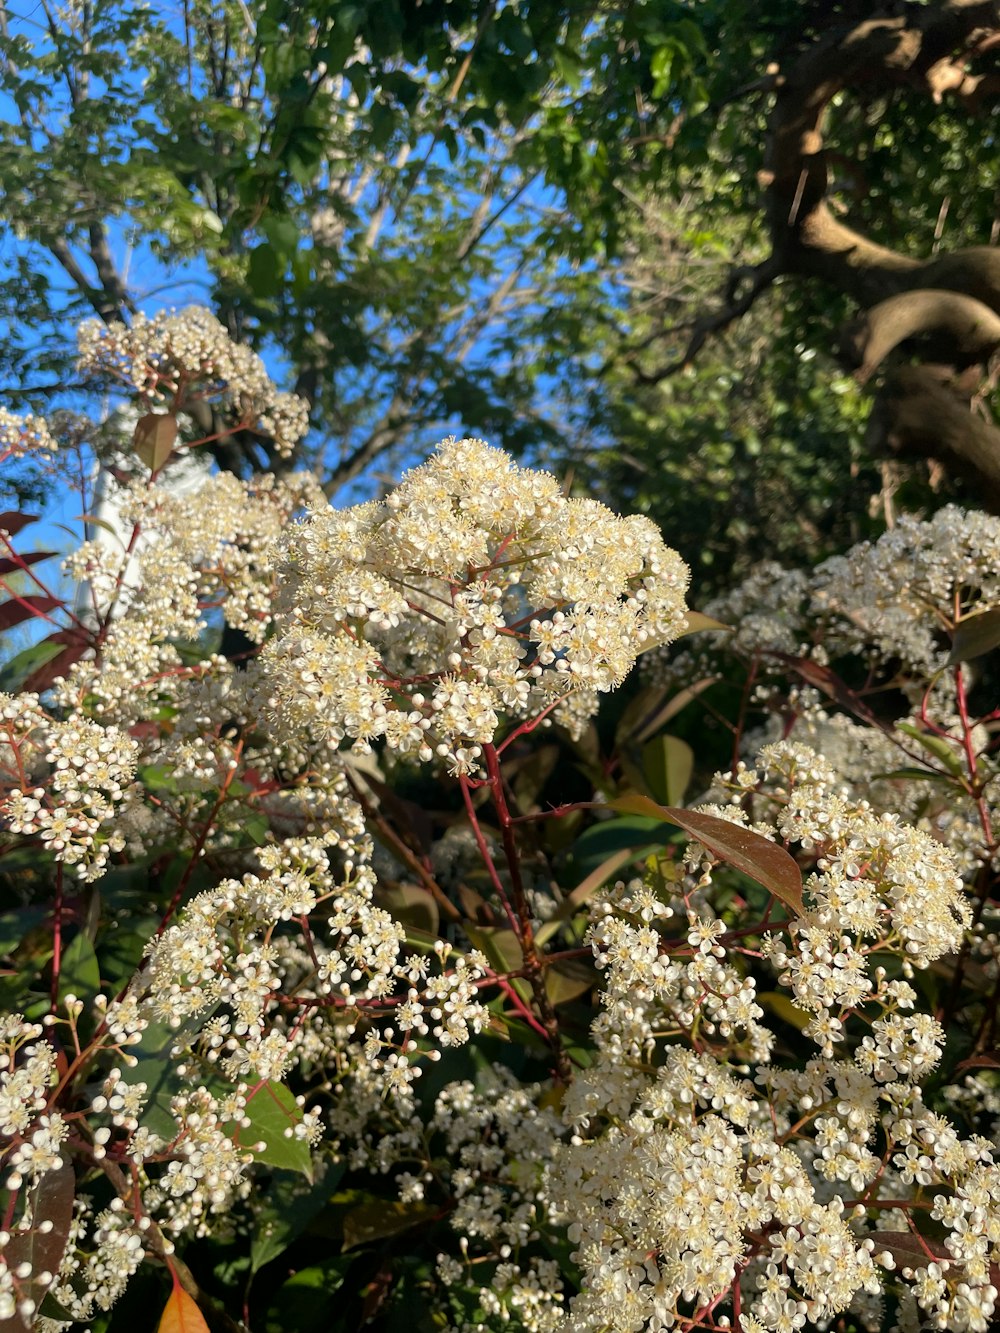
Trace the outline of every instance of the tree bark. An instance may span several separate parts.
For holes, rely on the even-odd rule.
[[[777,276],[791,275],[824,281],[855,301],[863,313],[842,332],[840,346],[864,383],[891,357],[896,361],[921,349],[951,379],[974,362],[986,377],[989,359],[1000,345],[1000,248],[977,246],[927,259],[903,254],[883,246],[835,216],[828,201],[829,175],[825,133],[831,103],[841,93],[867,94],[915,87],[933,100],[956,99],[973,115],[1000,99],[1000,0],[941,0],[930,5],[889,4],[883,12],[834,28],[785,67],[770,66],[768,83],[774,95],[764,166],[761,175],[772,253],[751,275],[749,299],[733,300],[733,283],[724,306],[695,327],[684,365],[708,336],[744,313],[759,292]],[[991,508],[1000,500],[1000,430],[970,410],[973,392],[957,392],[932,369],[890,365],[873,413],[869,442],[903,454],[937,459],[948,470],[979,481]]]

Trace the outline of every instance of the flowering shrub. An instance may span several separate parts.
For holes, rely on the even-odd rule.
[[[212,406],[212,431],[253,429],[284,450],[306,420],[202,311],[81,334],[81,372],[130,384],[141,408],[131,468],[116,468],[123,541],[85,540],[64,561],[80,592],[70,603],[41,576],[42,555],[23,546],[31,515],[4,514],[3,627],[42,620],[46,634],[5,666],[0,697],[0,986],[0,1130],[5,1212],[0,1235],[0,1322],[12,1329],[146,1328],[150,1303],[166,1304],[163,1328],[288,1330],[380,1324],[465,1330],[987,1330],[997,1305],[1000,1220],[996,776],[991,650],[1000,644],[1000,522],[948,509],[811,572],[766,567],[701,617],[685,610],[687,569],[644,518],[620,518],[477,440],[448,440],[381,502],[333,511],[308,474],[240,480],[221,472],[183,498],[170,485],[176,457],[202,444],[200,404]],[[64,452],[84,435],[6,416],[0,441],[10,454]],[[622,685],[641,653],[642,680],[611,734],[598,698]],[[220,652],[223,625],[243,636],[239,653]]]

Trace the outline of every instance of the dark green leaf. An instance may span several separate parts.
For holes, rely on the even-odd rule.
[[[642,753],[642,766],[649,785],[649,789],[655,799],[667,805],[678,805],[684,798],[694,767],[694,753],[689,745],[678,737],[662,735],[649,741],[644,747]]]
[[[304,1230],[332,1195],[346,1169],[345,1164],[324,1160],[318,1168],[315,1181],[309,1184],[300,1174],[282,1171],[275,1172],[263,1196],[251,1245],[250,1257],[251,1271],[255,1273],[282,1253]]]
[[[72,993],[87,1004],[100,991],[100,971],[93,945],[82,931],[77,933],[62,954],[59,973],[59,994],[61,998]]]

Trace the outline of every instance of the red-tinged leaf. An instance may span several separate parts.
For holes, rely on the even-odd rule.
[[[171,456],[178,431],[177,418],[171,413],[148,413],[139,419],[136,425],[133,437],[134,450],[139,459],[154,473],[158,472]]]
[[[994,1050],[972,1056],[959,1062],[956,1066],[956,1070],[971,1068],[991,1068],[996,1069],[1000,1068],[1000,1050]]]
[[[879,1232],[872,1233],[871,1238],[875,1246],[873,1253],[878,1254],[886,1250],[894,1257],[897,1269],[908,1267],[914,1269],[926,1266],[941,1259],[951,1260],[952,1256],[940,1241],[924,1238],[919,1238],[911,1232]]]
[[[807,683],[815,687],[859,718],[883,731],[888,729],[885,723],[878,719],[861,697],[848,687],[844,681],[831,669],[808,658],[797,657],[777,652],[774,656],[797,674]]]
[[[57,553],[49,551],[34,551],[12,558],[6,557],[0,558],[0,576],[20,571],[29,566],[53,557]]]
[[[211,1333],[194,1299],[175,1281],[171,1294],[160,1320],[157,1333]]]
[[[34,1275],[44,1272],[56,1273],[62,1260],[72,1223],[75,1188],[75,1174],[72,1166],[65,1158],[58,1167],[41,1175],[31,1191],[32,1230],[13,1233],[4,1252],[4,1259],[11,1270],[26,1262]],[[15,1315],[0,1323],[0,1329],[5,1333],[31,1328],[32,1322]],[[40,1305],[45,1289],[32,1283],[30,1277],[21,1287],[21,1297],[30,1297]],[[42,1230],[41,1223],[52,1224]]]
[[[942,1241],[926,1237],[918,1237],[911,1232],[883,1232],[875,1231],[870,1237],[874,1244],[874,1256],[887,1251],[893,1256],[897,1270],[904,1268],[916,1269],[925,1268],[931,1263],[946,1260],[950,1264],[952,1272],[960,1276],[965,1266],[954,1259]],[[1000,1265],[989,1264],[989,1280],[995,1287],[1000,1283]]]
[[[0,630],[5,630],[36,617],[40,617],[65,605],[64,601],[47,595],[33,594],[12,599],[0,604]]]
[[[86,642],[78,640],[65,647],[57,654],[26,677],[23,687],[26,691],[40,694],[49,688],[57,677],[65,676],[71,667],[84,656],[89,646]],[[56,636],[51,637],[57,641]]]
[[[653,817],[674,824],[702,843],[712,855],[739,870],[760,884],[781,901],[796,915],[802,915],[804,911],[801,872],[793,857],[783,848],[759,834],[720,818],[695,811],[660,805],[648,798],[638,795],[627,795],[608,801],[608,806],[623,813]]]
[[[16,536],[23,528],[39,519],[39,515],[29,514],[18,511],[2,511],[0,515],[0,531],[10,536]]]

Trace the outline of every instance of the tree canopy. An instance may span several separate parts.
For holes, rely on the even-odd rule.
[[[960,0],[929,4],[771,4],[761,13],[729,0],[637,0],[622,7],[555,0],[309,3],[191,0],[176,17],[115,0],[60,9],[2,6],[4,298],[8,322],[0,362],[19,399],[36,407],[74,383],[68,329],[81,313],[124,322],[182,277],[197,282],[231,334],[269,352],[312,409],[311,453],[331,493],[428,433],[454,425],[600,471],[606,483],[625,454],[649,474],[701,472],[700,446],[675,423],[712,417],[719,384],[762,385],[783,407],[733,428],[729,459],[706,446],[713,480],[702,494],[732,493],[769,466],[803,478],[808,549],[856,536],[865,506],[886,482],[884,459],[932,459],[930,480],[951,494],[956,477],[988,505],[1000,503],[990,360],[998,343],[997,198],[989,115],[997,100],[998,5]],[[281,466],[274,449],[232,440],[214,446],[226,467]],[[648,496],[651,510],[669,519],[670,503]],[[865,410],[845,372],[873,398]],[[854,482],[857,502],[837,504]]]

